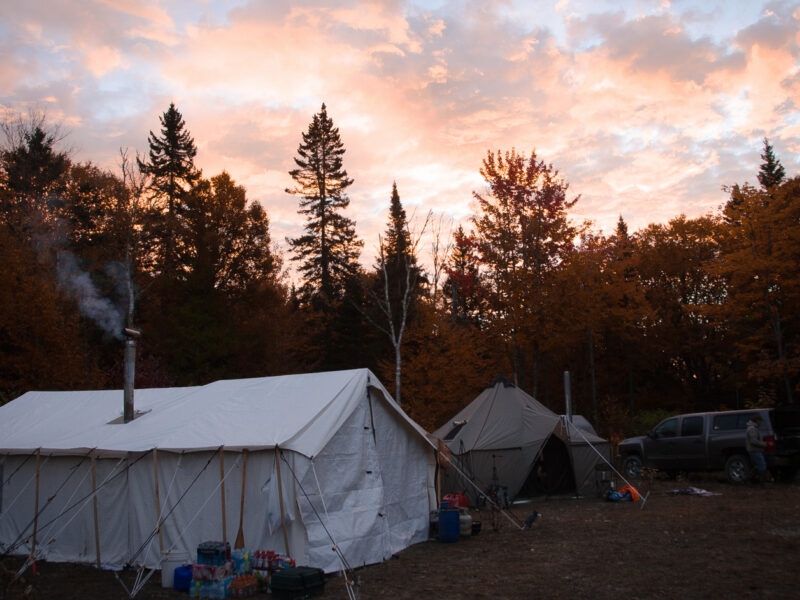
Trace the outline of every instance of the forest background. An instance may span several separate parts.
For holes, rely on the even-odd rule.
[[[800,381],[800,178],[788,176],[765,138],[761,165],[756,184],[723,182],[730,199],[713,214],[691,219],[681,215],[631,233],[621,216],[611,236],[570,219],[569,211],[580,199],[570,194],[566,178],[533,151],[489,150],[480,169],[486,187],[475,191],[471,222],[454,228],[432,213],[408,219],[397,186],[387,182],[388,220],[371,263],[359,263],[364,242],[357,236],[355,215],[348,215],[346,148],[324,104],[300,136],[292,177],[305,232],[288,242],[286,257],[271,237],[268,212],[225,172],[207,178],[194,165],[196,147],[181,113],[173,104],[160,116],[161,130],[149,133],[149,153],[137,157],[121,149],[116,173],[73,158],[58,127],[37,114],[4,123],[0,170],[0,405],[28,391],[122,388],[124,327],[138,329],[136,387],[201,385],[215,380],[366,367],[377,373],[411,417],[433,431],[502,373],[556,412],[564,412],[564,371],[569,371],[574,411],[590,418],[600,433],[614,440],[646,429],[666,414],[682,411],[768,406],[794,401]]]

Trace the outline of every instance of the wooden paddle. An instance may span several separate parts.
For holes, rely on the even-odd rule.
[[[248,450],[243,448],[243,465],[242,484],[240,510],[240,518],[239,527],[234,546],[235,549],[244,549],[243,519],[244,509],[245,492],[246,472],[247,458]]]

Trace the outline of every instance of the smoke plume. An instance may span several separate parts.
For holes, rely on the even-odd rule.
[[[58,284],[66,293],[76,301],[82,314],[93,321],[105,332],[116,339],[122,339],[123,317],[111,300],[100,295],[94,285],[89,274],[82,270],[75,256],[65,251],[58,251],[57,256],[57,264]]]

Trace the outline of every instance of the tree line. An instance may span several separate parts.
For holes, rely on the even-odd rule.
[[[0,159],[0,342],[0,403],[29,390],[121,388],[123,327],[139,329],[136,386],[200,385],[218,379],[365,367],[378,373],[407,412],[429,430],[441,425],[501,372],[559,413],[564,402],[564,370],[570,373],[574,406],[612,438],[637,430],[664,412],[792,403],[800,381],[799,301],[800,297],[800,178],[789,178],[766,138],[757,184],[729,184],[729,200],[714,213],[696,218],[681,216],[631,233],[621,215],[614,232],[607,235],[569,217],[579,197],[571,196],[566,178],[534,152],[488,151],[480,169],[486,186],[474,192],[475,215],[452,232],[430,212],[413,232],[396,183],[387,186],[388,220],[372,264],[359,263],[364,242],[358,237],[347,191],[354,181],[345,168],[345,144],[324,103],[301,135],[287,192],[297,197],[303,233],[289,240],[286,258],[271,235],[268,212],[225,172],[207,177],[195,166],[196,146],[182,115],[173,103],[160,117],[160,130],[148,133],[148,154],[136,157],[121,149],[115,173],[75,159],[63,147],[63,136],[40,115],[5,123]]]

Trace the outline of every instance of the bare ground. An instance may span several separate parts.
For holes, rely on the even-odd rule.
[[[538,499],[529,504],[517,505],[511,510],[521,521],[535,508],[542,514],[530,530],[521,531],[504,518],[499,532],[492,529],[487,513],[473,515],[483,521],[481,534],[448,545],[434,540],[412,546],[387,562],[356,570],[360,599],[464,598],[525,600],[536,598],[601,600],[605,599],[746,598],[794,599],[800,596],[800,482],[775,484],[768,488],[731,486],[714,474],[674,481],[659,478],[641,487],[650,494],[644,506],[639,503],[614,504],[595,498]],[[116,600],[129,597],[112,573],[78,565],[39,563],[35,577],[29,572],[4,593],[6,599]],[[186,599],[188,594],[162,589],[157,572],[136,598],[164,600]],[[343,577],[331,576],[327,582],[323,598],[333,600],[347,599]],[[669,494],[669,490],[695,486],[720,494],[708,497]],[[122,573],[121,578],[130,586],[134,573]],[[6,561],[5,570],[16,567],[14,561]],[[264,593],[254,598],[272,598]]]

